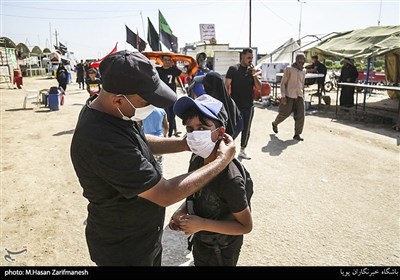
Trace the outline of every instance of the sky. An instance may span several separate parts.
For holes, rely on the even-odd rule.
[[[162,12],[174,35],[178,37],[178,46],[182,47],[187,43],[200,42],[200,31],[199,24],[215,24],[216,39],[218,43],[228,43],[230,47],[249,47],[249,0],[200,0],[185,1],[181,0],[135,1],[73,1],[40,1],[0,0],[1,35],[9,38],[17,44],[23,42],[31,48],[37,44],[41,49],[47,47],[53,50],[56,43],[55,31],[57,34],[57,40],[67,46],[69,50],[74,52],[76,59],[100,58],[107,54],[118,42],[118,50],[134,50],[126,41],[125,24],[134,32],[138,31],[140,37],[147,40],[147,19],[148,17],[158,31],[158,9]],[[332,32],[341,32],[373,26],[400,25],[400,0],[352,1],[331,0],[307,1],[292,0],[286,1],[252,0],[252,14],[251,45],[258,48],[258,54],[270,53],[291,38],[299,39],[299,26],[301,22],[301,36],[314,35],[321,37]],[[303,42],[311,41],[312,37],[306,37]]]

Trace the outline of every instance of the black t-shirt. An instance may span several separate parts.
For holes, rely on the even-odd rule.
[[[244,179],[241,173],[235,164],[232,161],[218,176],[200,190],[192,195],[194,213],[201,217],[214,220],[229,220],[233,219],[232,213],[237,213],[243,211],[248,207],[248,203],[246,195]],[[203,165],[204,159],[198,156],[193,156],[189,168],[189,172],[198,169]]]
[[[148,147],[147,142],[142,131],[131,121],[125,121],[107,114],[90,108],[89,103],[96,96],[92,96],[83,108],[80,114],[71,145],[71,157],[74,168],[83,189],[83,196],[89,200],[86,233],[87,242],[92,260],[98,264],[102,263],[119,265],[148,264],[147,260],[152,258],[156,250],[161,250],[161,238],[165,212],[165,208],[137,196],[141,193],[151,188],[161,180],[161,171]]]
[[[227,78],[232,80],[231,85],[231,97],[235,102],[239,109],[248,108],[252,107],[253,103],[254,95],[253,88],[255,84],[254,79],[250,70],[246,67],[244,67],[239,64],[229,67],[226,77]]]
[[[161,80],[165,82],[175,93],[176,91],[176,77],[178,77],[181,75],[182,71],[175,67],[171,67],[167,69],[166,69],[162,67],[158,67],[156,68],[159,74]]]
[[[314,65],[313,63],[313,68],[317,68],[316,69],[319,74],[323,74],[326,75],[327,71],[327,69],[325,65],[319,61],[317,61]]]
[[[101,80],[99,78],[95,78],[95,80],[91,80],[89,77],[87,80],[86,78],[87,91],[88,91],[90,95],[97,94],[101,91]]]

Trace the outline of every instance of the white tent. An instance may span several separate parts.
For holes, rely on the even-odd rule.
[[[298,51],[300,48],[299,44],[292,38],[289,39],[289,40],[272,52],[258,60],[257,66],[261,65],[262,63],[273,62],[286,62],[290,64],[293,62],[294,58],[294,52]]]

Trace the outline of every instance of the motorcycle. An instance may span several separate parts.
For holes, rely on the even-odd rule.
[[[338,87],[338,81],[340,77],[338,74],[337,76],[335,72],[332,72],[329,76],[329,81],[325,82],[324,85],[325,92],[330,92],[333,88],[337,89]]]

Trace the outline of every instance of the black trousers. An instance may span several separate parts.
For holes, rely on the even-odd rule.
[[[174,130],[176,130],[176,127],[175,114],[173,110],[173,105],[167,108],[165,108],[165,110],[167,115],[167,119],[169,124],[169,128],[168,137],[171,137],[173,133]]]
[[[354,93],[355,87],[353,86],[342,86],[342,88],[340,96],[340,106],[350,107],[354,106]]]
[[[216,246],[204,243],[195,236],[193,239],[193,248],[194,266],[236,266],[239,258],[241,247],[243,243],[243,235],[239,236],[234,236],[231,242],[227,245],[220,245]]]
[[[254,106],[247,108],[239,108],[243,123],[243,128],[241,136],[241,148],[246,148],[249,140],[251,127],[252,121],[254,114]]]

